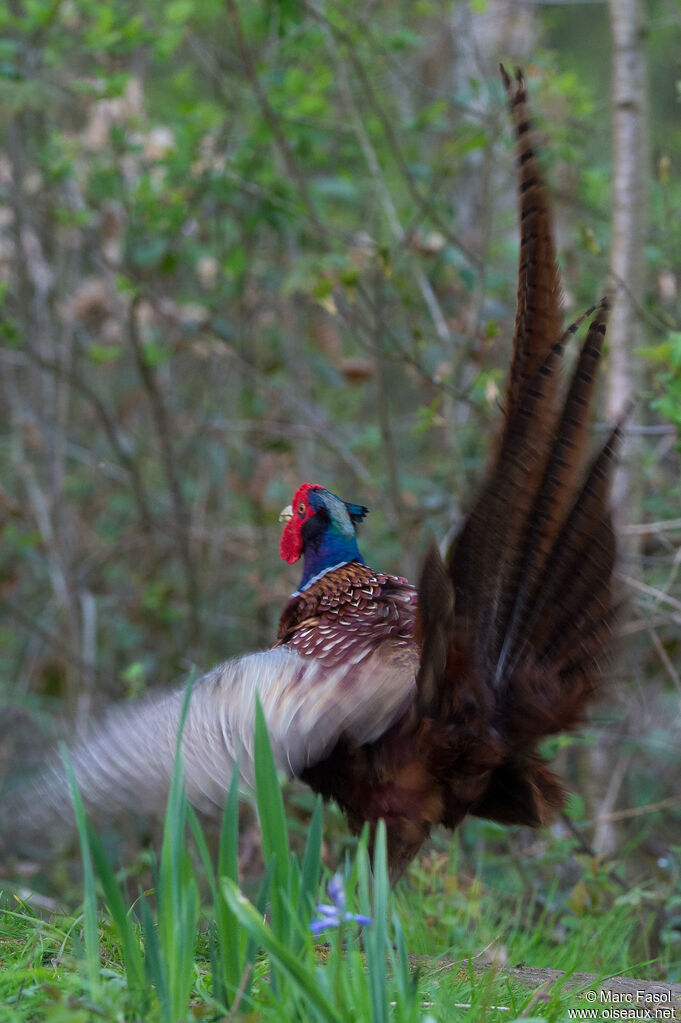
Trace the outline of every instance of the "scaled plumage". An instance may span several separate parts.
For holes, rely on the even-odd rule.
[[[585,469],[589,415],[607,315],[607,302],[598,305],[565,396],[560,396],[560,366],[565,345],[579,324],[562,331],[560,289],[551,216],[535,153],[522,75],[513,83],[502,69],[518,140],[521,241],[514,346],[501,435],[480,494],[445,559],[433,543],[425,559],[417,591],[404,580],[366,567],[357,547],[356,527],[368,509],[344,501],[317,484],[302,484],[285,511],[280,554],[289,564],[303,558],[303,578],[282,614],[276,646],[218,667],[196,684],[182,741],[189,799],[206,812],[222,806],[236,759],[245,782],[251,782],[254,693],[259,692],[278,765],[341,805],[354,829],[386,819],[391,876],[398,877],[435,824],[454,828],[467,814],[532,825],[544,824],[563,801],[562,787],[536,749],[542,737],[576,725],[597,688],[614,612],[611,580],[616,547],[608,510],[609,479],[619,427]],[[71,756],[86,805],[159,810],[167,793],[182,699],[181,691],[155,697],[111,715]],[[36,830],[68,811],[68,794],[60,767],[42,774],[28,800],[20,793],[4,814]]]

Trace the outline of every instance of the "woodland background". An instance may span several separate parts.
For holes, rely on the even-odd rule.
[[[681,14],[676,0],[525,4],[509,0],[324,1],[154,0],[11,0],[0,9],[0,699],[0,770],[42,750],[57,721],[79,728],[101,707],[272,642],[280,609],[299,577],[278,558],[278,513],[304,479],[371,507],[361,549],[375,567],[415,579],[427,536],[451,537],[479,482],[498,418],[515,308],[517,237],[513,142],[497,69],[499,58],[527,69],[532,108],[547,140],[545,160],[555,205],[567,318],[575,318],[610,286],[618,292],[596,440],[629,392],[637,397],[617,489],[617,512],[624,538],[619,580],[627,599],[610,689],[585,733],[560,740],[559,763],[576,792],[569,818],[585,850],[614,854],[636,897],[660,915],[665,941],[681,943],[681,532],[678,428],[681,424]],[[466,828],[460,842],[478,857],[486,847],[530,864],[537,837],[480,824]],[[601,857],[590,857],[591,868],[573,889],[577,909],[595,905]]]

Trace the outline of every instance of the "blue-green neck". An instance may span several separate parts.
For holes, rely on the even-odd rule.
[[[360,554],[355,536],[347,536],[332,524],[327,524],[326,529],[318,534],[305,538],[303,558],[303,575],[297,591],[302,591],[327,572],[344,564],[354,561],[365,564],[364,560]]]

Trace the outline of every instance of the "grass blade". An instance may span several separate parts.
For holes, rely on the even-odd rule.
[[[323,805],[322,800],[319,795],[316,800],[314,812],[309,825],[307,841],[302,866],[300,892],[298,903],[299,916],[304,919],[305,927],[309,922],[309,915],[319,883],[321,864],[321,851],[323,828]]]
[[[273,868],[273,881],[270,898],[272,932],[282,941],[288,943],[291,939],[292,929],[290,915],[286,910],[283,896],[289,891],[290,875],[290,857],[289,838],[282,793],[262,707],[256,692],[254,748],[254,759],[257,807],[262,839],[264,861]],[[270,979],[276,999],[283,999],[279,976],[273,964]]]
[[[66,747],[62,743],[60,750],[70,788],[79,839],[83,867],[84,887],[84,939],[86,972],[91,996],[96,997],[100,990],[100,978],[99,939],[97,912],[97,902],[94,881],[94,872],[88,837],[87,819],[75,776]]]
[[[145,970],[148,978],[156,990],[161,1010],[161,1018],[168,1023],[174,1023],[174,1016],[172,1008],[170,993],[167,981],[167,972],[163,961],[158,937],[148,901],[142,892],[139,901],[145,948]]]
[[[368,929],[366,945],[367,953],[367,963],[372,1001],[372,1017],[375,1023],[387,1023],[389,1010],[387,992],[386,959],[388,947],[387,914],[388,910],[389,888],[387,865],[386,834],[385,822],[380,820],[377,827],[374,844],[373,872],[374,876],[373,895],[372,923]]]
[[[160,953],[165,972],[169,1002],[174,1019],[183,1019],[187,1013],[194,974],[194,954],[199,907],[198,889],[187,846],[186,831],[188,808],[183,779],[182,735],[190,703],[193,686],[193,675],[187,684],[178,730],[175,762],[171,780],[164,824],[157,893],[158,919],[158,934]]]
[[[219,892],[215,902],[218,933],[218,941],[223,967],[225,983],[233,994],[237,991],[245,967],[240,930],[236,918]],[[235,765],[222,820],[218,854],[218,879],[228,877],[236,883],[238,880],[238,853],[239,831],[238,806],[238,784],[239,778],[238,765]]]
[[[262,836],[264,858],[267,863],[275,856],[275,887],[288,888],[289,838],[282,794],[276,767],[270,744],[264,715],[260,701],[256,694],[254,757],[257,806]]]
[[[105,854],[99,837],[89,821],[87,821],[88,842],[94,866],[102,887],[113,925],[119,940],[128,986],[131,991],[144,991],[144,966],[134,926],[126,910],[122,892],[117,882],[112,868]]]

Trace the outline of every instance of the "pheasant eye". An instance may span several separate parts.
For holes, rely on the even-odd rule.
[[[298,506],[298,514],[302,516],[305,514],[306,510],[306,506],[304,502],[300,502]]]

